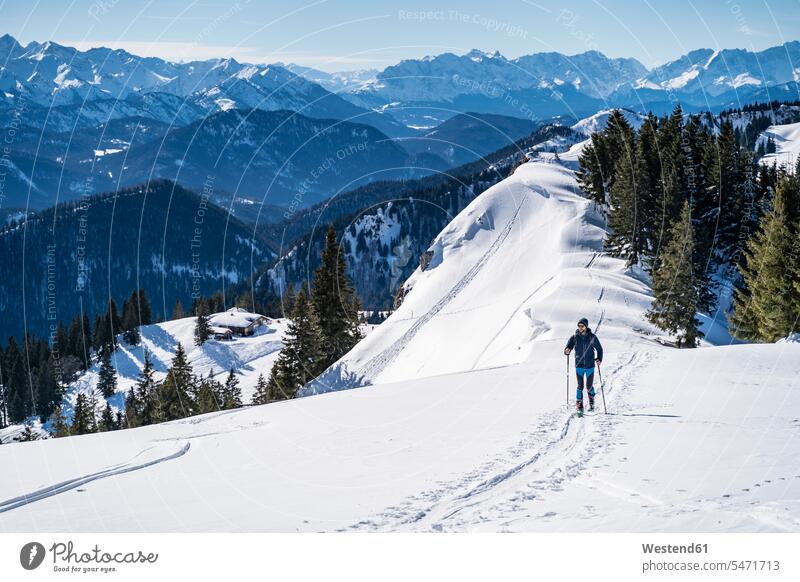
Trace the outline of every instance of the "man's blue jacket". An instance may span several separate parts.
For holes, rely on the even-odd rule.
[[[576,368],[595,368],[595,359],[603,360],[603,350],[600,341],[587,326],[586,332],[582,334],[577,329],[573,336],[571,336],[566,345],[567,348],[575,351],[575,362]]]

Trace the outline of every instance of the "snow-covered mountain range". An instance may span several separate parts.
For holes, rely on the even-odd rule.
[[[448,53],[403,61],[379,71],[370,70],[330,73],[291,64],[252,65],[227,58],[177,63],[153,57],[139,57],[120,49],[97,48],[81,51],[52,42],[32,42],[23,47],[8,33],[0,38],[0,102],[7,112],[24,100],[26,108],[76,106],[107,100],[122,101],[119,111],[110,112],[114,117],[131,116],[133,106],[140,114],[171,123],[230,108],[290,109],[312,117],[342,119],[357,116],[360,122],[373,124],[391,137],[411,134],[385,112],[389,109],[404,117],[403,108],[445,105],[438,120],[468,110],[463,105],[481,105],[472,111],[506,114],[501,103],[511,94],[528,99],[518,104],[516,117],[544,116],[533,105],[561,103],[559,114],[588,107],[651,104],[678,99],[692,105],[712,107],[744,101],[772,86],[786,90],[799,80],[800,40],[756,52],[740,49],[696,49],[675,60],[649,70],[634,58],[610,58],[595,50],[569,56],[559,53],[537,53],[509,59],[497,52],[470,51],[463,55]],[[167,105],[159,93],[181,98]],[[157,103],[140,103],[142,95],[153,95]],[[89,119],[91,114],[80,113],[79,119]]]
[[[427,124],[454,114],[468,104],[473,111],[500,113],[530,118],[562,113],[580,114],[606,106],[624,106],[643,111],[654,109],[660,112],[681,101],[685,108],[708,109],[739,105],[757,98],[763,100],[793,98],[797,98],[798,69],[795,64],[800,62],[800,42],[793,41],[758,52],[738,49],[699,49],[651,70],[632,58],[611,59],[596,50],[569,56],[558,53],[540,53],[509,59],[496,52],[490,53],[474,50],[462,55],[446,53],[421,59],[410,59],[386,68],[358,86],[351,83],[341,85],[342,94],[365,106],[391,112],[398,118],[410,123]],[[314,73],[301,71],[311,79]]]
[[[360,118],[391,134],[409,135],[409,131],[388,116],[362,109],[279,65],[254,65],[240,63],[231,58],[176,63],[153,57],[140,57],[119,49],[98,48],[82,51],[52,42],[32,42],[23,47],[7,33],[0,40],[0,118],[4,121],[14,115],[15,109],[25,107],[24,124],[42,128],[45,120],[49,131],[64,131],[135,114],[170,124],[181,124],[199,119],[208,114],[233,108],[288,109],[312,117],[330,119]],[[64,108],[54,120],[42,115],[41,109]],[[90,104],[102,102],[99,114]],[[89,112],[82,111],[89,104]]]
[[[154,176],[168,177],[196,189],[196,161],[173,148],[174,138],[188,133],[213,134],[209,150],[228,149],[227,132],[208,127],[234,111],[290,111],[312,120],[328,120],[324,127],[352,124],[371,126],[407,152],[373,157],[360,174],[338,164],[343,184],[354,184],[366,174],[390,168],[411,167],[405,178],[428,171],[444,170],[488,153],[490,147],[507,145],[557,116],[575,120],[605,108],[620,106],[639,112],[670,110],[679,101],[686,111],[716,110],[756,100],[798,99],[796,62],[800,62],[800,42],[794,41],[759,52],[736,49],[699,49],[650,71],[634,58],[609,58],[595,50],[569,56],[558,53],[538,53],[510,59],[498,53],[473,50],[463,55],[449,53],[402,61],[385,69],[329,73],[295,65],[241,63],[231,58],[184,62],[137,56],[120,49],[97,48],[82,51],[53,42],[31,42],[23,46],[8,34],[0,37],[0,127],[13,128],[14,146],[7,158],[9,177],[4,206],[44,208],[57,201],[146,181]],[[258,164],[268,124],[260,124],[249,151],[225,152],[231,168],[247,167],[253,157]],[[266,202],[286,206],[309,172],[295,172],[289,178],[271,173],[266,181],[282,182],[280,196]],[[252,201],[264,198],[251,181],[228,180],[217,187]],[[326,157],[309,140],[299,153],[304,160],[322,161]],[[302,197],[306,207],[338,189],[338,183]],[[282,159],[293,154],[276,145],[275,156]],[[347,155],[350,166],[360,166],[360,159]],[[335,152],[348,144],[341,141],[330,145]],[[476,129],[475,118],[487,123]],[[235,133],[252,133],[247,126]]]

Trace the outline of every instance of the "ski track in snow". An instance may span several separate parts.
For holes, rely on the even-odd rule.
[[[541,284],[520,303],[494,335],[485,346],[472,364],[472,369],[478,368],[481,360],[489,349],[497,339],[525,305],[542,289],[556,277],[557,273],[548,278]]]
[[[60,494],[96,480],[139,470],[180,457],[187,453],[191,444],[187,442],[177,450],[165,455],[161,455],[146,461],[132,464],[139,457],[157,452],[160,447],[156,446],[147,448],[133,457],[130,461],[109,467],[100,471],[61,482],[38,490],[33,492],[0,502],[0,513],[6,512],[28,504]]]
[[[598,414],[577,419],[571,411],[565,416],[562,408],[539,416],[537,424],[524,434],[521,440],[494,459],[450,482],[442,483],[435,489],[421,492],[367,520],[363,520],[339,531],[468,531],[471,526],[487,521],[501,522],[510,517],[519,517],[526,503],[563,488],[567,482],[577,478],[593,458],[609,446],[616,421],[613,416]],[[619,362],[610,372],[604,386],[607,399],[613,394],[615,403],[620,402],[639,370],[651,360],[652,353],[639,351],[621,354]],[[602,395],[596,404],[602,407]]]
[[[523,198],[512,216],[489,248],[465,275],[435,304],[423,315],[399,338],[389,346],[366,363],[360,373],[364,377],[374,379],[393,362],[411,340],[415,337],[422,327],[457,297],[481,271],[486,263],[492,258],[501,247],[511,232],[519,214],[527,198]]]
[[[604,254],[603,252],[594,252],[591,258],[585,267],[590,278],[593,282],[594,277],[591,271],[596,260]],[[594,329],[594,333],[598,333],[603,323],[605,316],[605,309],[602,309],[600,316]],[[601,289],[597,299],[598,304],[602,305],[602,300],[605,293],[605,286],[601,286]]]

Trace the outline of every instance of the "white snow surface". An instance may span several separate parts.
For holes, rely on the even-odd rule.
[[[576,320],[585,315],[605,338],[629,338],[633,327],[650,329],[641,319],[650,302],[647,285],[625,274],[623,262],[601,254],[604,231],[603,218],[577,188],[573,171],[549,158],[521,165],[512,176],[484,192],[457,216],[432,243],[433,258],[426,271],[417,270],[406,283],[407,295],[402,305],[390,318],[309,388],[306,392],[319,392],[358,385],[403,381],[413,378],[530,362],[535,347],[547,341],[555,351],[574,330]]]
[[[800,151],[800,123],[794,123],[783,125],[772,125],[759,136],[759,143],[766,143],[769,137],[773,137],[776,147],[775,153],[764,155],[759,162],[770,165],[774,163],[780,165],[784,164],[790,167],[796,165]]]
[[[800,472],[797,468],[799,418],[792,404],[800,395],[800,384],[792,363],[800,359],[800,344],[710,346],[682,351],[660,345],[643,316],[651,301],[645,277],[601,252],[604,222],[578,190],[571,170],[551,160],[526,163],[511,177],[478,196],[433,242],[434,258],[427,270],[415,272],[406,285],[411,288],[401,307],[306,392],[329,392],[289,401],[217,413],[132,430],[0,446],[0,531],[753,531],[800,531]],[[580,420],[572,416],[575,380],[561,349],[578,319],[586,315],[605,347],[597,412]]]

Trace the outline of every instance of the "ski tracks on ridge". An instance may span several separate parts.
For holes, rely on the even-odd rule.
[[[468,531],[486,523],[493,524],[494,529],[502,529],[505,523],[521,517],[535,517],[531,503],[535,500],[540,502],[553,492],[560,491],[569,482],[581,474],[595,455],[612,445],[616,419],[601,413],[578,419],[561,407],[538,416],[536,424],[523,434],[520,440],[490,461],[451,481],[438,483],[436,487],[416,494],[368,519],[361,521],[339,531]],[[652,353],[639,351],[621,354],[616,366],[608,372],[605,385],[607,399],[618,404],[630,387],[638,370],[650,360]]]
[[[434,305],[423,315],[419,317],[409,329],[399,338],[389,346],[367,362],[359,373],[364,377],[373,379],[390,365],[422,328],[426,324],[458,296],[481,271],[485,265],[499,250],[513,229],[521,209],[527,200],[524,196],[512,216],[497,236],[491,246],[460,280]]]

